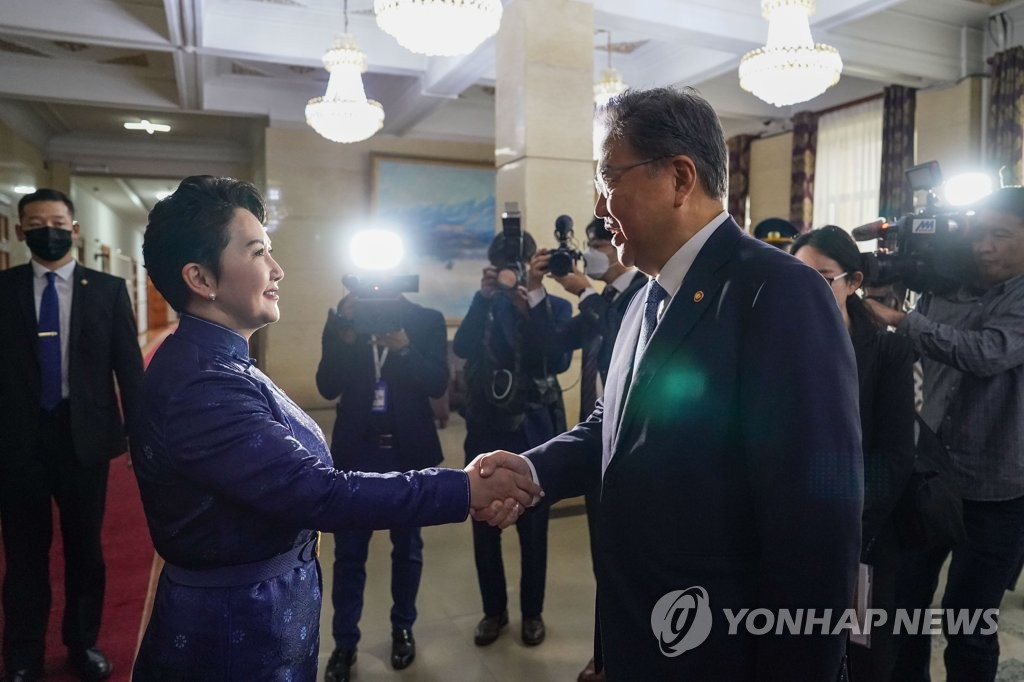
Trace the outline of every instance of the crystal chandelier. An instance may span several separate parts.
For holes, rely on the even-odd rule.
[[[608,63],[606,68],[602,71],[601,78],[593,86],[595,105],[602,106],[608,102],[611,98],[619,94],[625,90],[627,86],[623,80],[619,71],[612,67],[611,58],[612,53],[611,44],[611,32],[599,28],[599,32],[606,32],[607,40],[606,47],[608,58]]]
[[[813,42],[808,19],[815,9],[815,0],[761,0],[762,13],[769,23],[767,45],[743,56],[739,69],[740,84],[743,89],[778,107],[786,106],[806,101],[818,96],[838,81],[842,68],[842,61],[836,49],[828,45]]]
[[[374,10],[378,26],[385,32],[395,38],[400,45],[413,52],[433,56],[454,56],[468,54],[497,32],[503,12],[501,0],[374,0]]]
[[[338,37],[322,59],[325,66],[330,75],[325,96],[309,99],[305,109],[306,122],[320,135],[335,142],[350,143],[365,140],[380,130],[383,124],[384,112],[380,103],[366,98],[361,74],[367,69],[367,56],[357,45],[353,37],[348,32],[347,0],[344,7],[345,15],[344,34]]]

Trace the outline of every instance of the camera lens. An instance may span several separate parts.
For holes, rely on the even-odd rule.
[[[549,270],[554,276],[561,277],[571,273],[573,266],[573,258],[568,252],[562,249],[552,252],[549,262]]]

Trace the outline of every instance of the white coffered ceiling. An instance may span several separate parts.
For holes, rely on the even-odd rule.
[[[113,144],[128,155],[135,146],[144,158],[163,158],[152,150],[174,144],[180,153],[243,158],[249,140],[266,125],[302,127],[305,101],[323,93],[327,77],[319,59],[343,26],[342,0],[0,0],[0,118],[47,151],[49,158],[87,160],[94,151]],[[985,58],[1003,45],[1018,42],[993,16],[1000,11],[1024,25],[1024,2],[1015,0],[818,0],[811,27],[816,40],[837,47],[846,65],[840,83],[822,96],[797,108],[820,109],[876,93],[889,83],[928,88],[983,71]],[[721,114],[728,133],[756,132],[785,121],[793,113],[761,102],[739,88],[736,70],[742,54],[763,44],[768,31],[757,0],[594,0],[594,29],[611,30],[613,64],[634,87],[689,83],[704,92]],[[350,30],[369,57],[366,93],[383,104],[386,116],[383,134],[485,142],[494,141],[494,39],[466,57],[430,58],[409,53],[375,26],[371,0],[349,0]],[[143,133],[125,134],[122,123],[143,117],[175,127],[172,133],[156,141]],[[607,64],[604,34],[594,34],[594,78]],[[93,168],[118,173],[110,161]]]

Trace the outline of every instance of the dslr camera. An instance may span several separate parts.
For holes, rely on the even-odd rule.
[[[927,191],[927,198],[925,206],[892,222],[883,219],[852,229],[852,236],[859,241],[878,239],[878,245],[874,255],[874,266],[866,268],[865,286],[880,286],[900,282],[915,292],[947,293],[970,281],[973,264],[968,237],[969,215],[963,212],[942,210],[933,189],[942,183],[941,170],[935,160],[906,169],[905,176],[914,191]]]
[[[402,305],[401,294],[419,292],[419,275],[388,276],[369,278],[361,278],[355,275],[350,274],[343,277],[342,282],[354,297],[353,325],[356,331],[363,334],[377,334],[395,331],[404,327],[401,313]]]
[[[559,246],[550,253],[549,270],[555,277],[562,277],[573,271],[574,264],[582,258],[582,253],[576,248],[573,242],[573,219],[567,215],[560,215],[555,221],[554,235]]]

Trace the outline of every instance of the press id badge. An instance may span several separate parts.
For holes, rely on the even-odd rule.
[[[376,414],[382,414],[387,412],[388,403],[387,392],[387,383],[383,380],[378,380],[374,387],[371,411]]]

